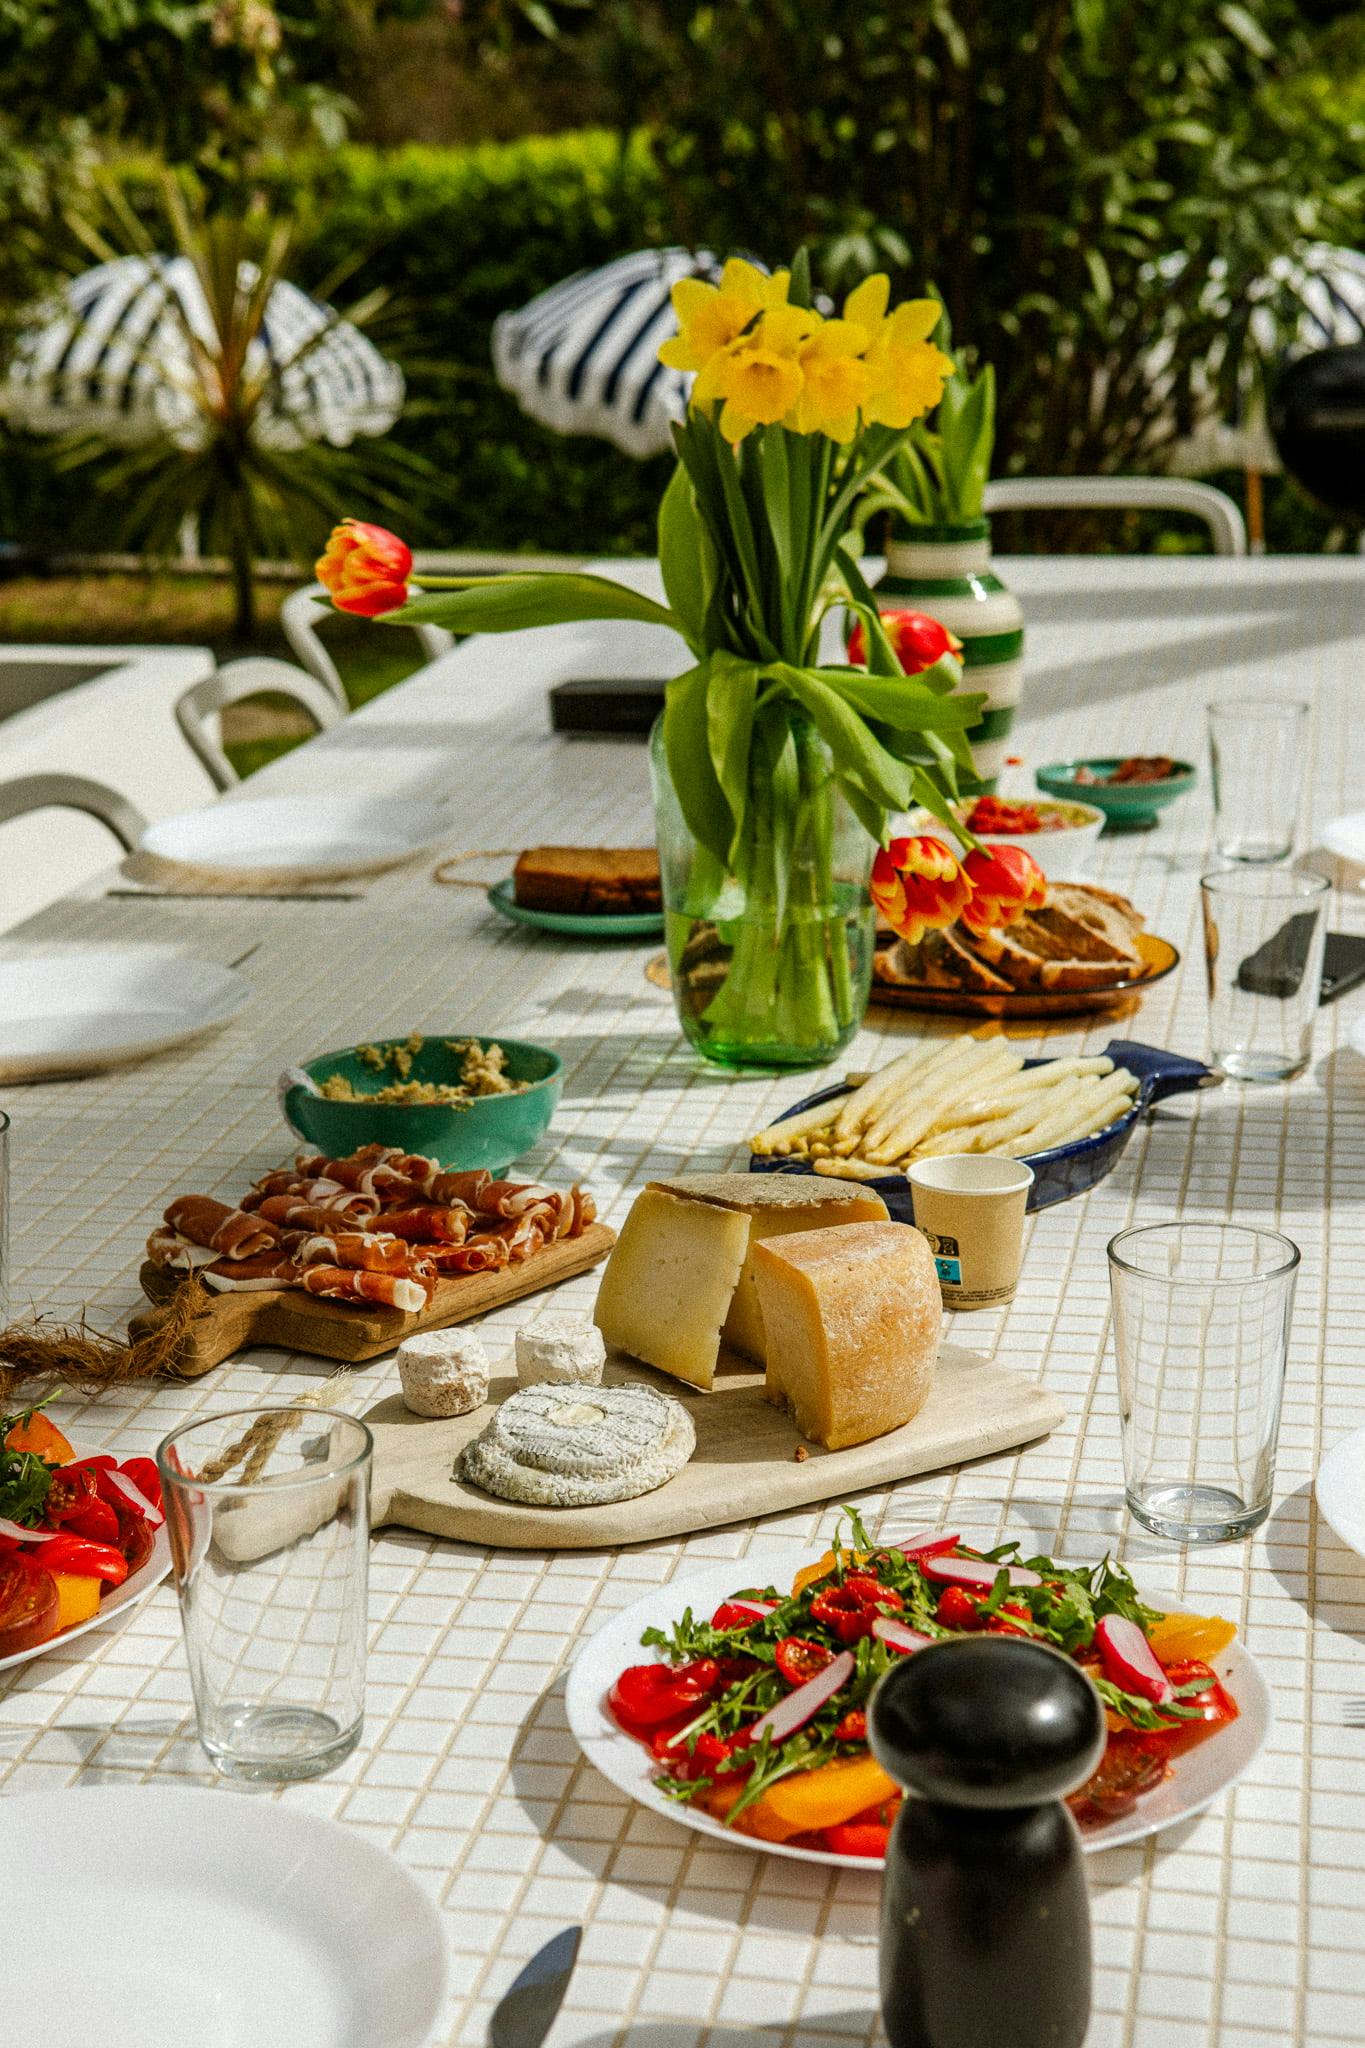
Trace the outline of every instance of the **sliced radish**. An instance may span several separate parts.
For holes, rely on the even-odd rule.
[[[107,1480],[120,1491],[153,1527],[160,1526],[164,1519],[163,1514],[126,1474],[116,1468],[107,1470]]]
[[[757,1619],[761,1618],[774,1611],[778,1603],[772,1602],[763,1602],[742,1598],[735,1598],[723,1602],[724,1606]]]
[[[57,1531],[43,1531],[25,1527],[5,1517],[0,1516],[0,1537],[23,1543],[41,1543],[52,1539]]]
[[[750,1731],[750,1742],[758,1743],[766,1729],[774,1745],[784,1741],[808,1722],[819,1710],[851,1677],[855,1669],[856,1660],[851,1652],[845,1651],[832,1658],[831,1663],[779,1702],[755,1722]]]
[[[884,1547],[899,1551],[909,1559],[922,1562],[925,1558],[953,1550],[962,1541],[958,1533],[943,1534],[930,1532],[911,1536],[903,1539],[893,1539]]]
[[[1015,1565],[1005,1566],[985,1560],[935,1556],[925,1559],[922,1568],[926,1577],[944,1584],[954,1584],[989,1591],[1003,1568],[1009,1572],[1009,1585],[1025,1587],[1042,1585],[1040,1575],[1026,1567]]]
[[[929,1646],[932,1639],[887,1615],[879,1615],[872,1625],[872,1634],[892,1649],[904,1653],[910,1653]]]
[[[1134,1621],[1112,1614],[1102,1618],[1096,1628],[1095,1639],[1100,1649],[1105,1676],[1122,1689],[1158,1705],[1166,1704],[1173,1696],[1174,1690],[1142,1630]]]

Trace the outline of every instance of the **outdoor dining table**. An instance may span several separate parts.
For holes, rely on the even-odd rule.
[[[1365,1060],[1347,1047],[1365,990],[1321,1011],[1310,1070],[1291,1086],[1215,1088],[1162,1107],[1098,1189],[1032,1219],[1019,1295],[1007,1310],[957,1317],[952,1337],[1044,1382],[1066,1404],[1067,1421],[1043,1442],[861,1498],[863,1518],[886,1535],[943,1524],[982,1546],[1019,1534],[1029,1547],[1087,1561],[1118,1545],[1142,1582],[1235,1619],[1271,1685],[1276,1720],[1264,1753],[1232,1794],[1157,1838],[1088,1859],[1095,1927],[1094,2048],[1252,2048],[1365,2040],[1365,1732],[1348,1726],[1347,1701],[1365,1694],[1365,1565],[1316,1516],[1311,1483],[1324,1449],[1365,1419]],[[332,1775],[278,1792],[223,1788],[333,1816],[392,1849],[439,1902],[450,1946],[450,1996],[435,2042],[481,2043],[492,2004],[536,1947],[568,1922],[587,1930],[554,2041],[652,2048],[866,2040],[875,2032],[878,1879],[717,1843],[632,1804],[580,1758],[565,1719],[564,1674],[602,1619],[671,1577],[774,1548],[798,1565],[826,1546],[834,1505],[605,1552],[504,1553],[384,1528],[372,1545],[367,1723],[359,1749]],[[292,1151],[273,1088],[282,1067],[328,1048],[410,1031],[503,1033],[550,1042],[566,1061],[564,1100],[544,1143],[520,1166],[559,1185],[581,1179],[616,1225],[647,1177],[744,1165],[746,1136],[816,1082],[708,1069],[681,1041],[670,1000],[643,972],[658,943],[584,944],[505,923],[475,889],[439,887],[421,862],[358,882],[351,902],[113,900],[106,875],[10,936],[5,950],[147,940],[245,967],[256,994],[245,1015],[216,1038],[101,1078],[0,1091],[13,1123],[13,1305],[120,1329],[135,1307],[142,1240],[176,1192],[234,1193]],[[1096,1050],[1117,1033],[1199,1056],[1208,1049],[1197,877],[1213,862],[1203,707],[1212,694],[1278,693],[1312,700],[1306,851],[1324,820],[1359,803],[1365,765],[1365,564],[1350,559],[1014,558],[1002,566],[1028,618],[1027,677],[1016,746],[1030,766],[1079,755],[1168,752],[1200,763],[1200,785],[1150,833],[1100,841],[1092,878],[1125,891],[1184,959],[1130,1017],[1067,1019],[1023,1049]],[[1142,1535],[1124,1514],[1104,1246],[1128,1222],[1232,1217],[1284,1230],[1303,1250],[1272,1516],[1249,1542],[1185,1552]],[[496,880],[525,843],[641,844],[653,837],[644,746],[553,737],[545,692],[567,676],[669,675],[682,651],[660,628],[570,626],[468,643],[251,780],[250,793],[360,791],[445,801],[451,851],[498,852],[454,872]],[[213,1782],[194,1730],[174,1594],[166,1584],[129,1617],[0,1676],[0,1789]],[[333,1369],[316,1359],[248,1353],[190,1386],[141,1386],[56,1410],[81,1447],[145,1453],[189,1414],[301,1393]],[[921,1027],[912,1014],[874,1007],[842,1065],[875,1067]],[[338,1401],[358,1414],[397,1387],[391,1358],[355,1368]],[[542,1302],[500,1310],[483,1331],[495,1358]],[[1365,933],[1365,898],[1344,888],[1333,898],[1332,928]],[[570,1281],[554,1305],[589,1310],[595,1278]]]

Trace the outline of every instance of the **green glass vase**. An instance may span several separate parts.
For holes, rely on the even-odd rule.
[[[705,1058],[727,1067],[808,1068],[830,1061],[851,1039],[863,1018],[870,989],[875,919],[868,886],[876,845],[837,789],[828,748],[802,714],[790,720],[794,773],[780,792],[753,760],[743,839],[726,864],[697,842],[687,825],[670,776],[660,720],[653,730],[650,753],[670,973],[680,1025],[688,1040]]]

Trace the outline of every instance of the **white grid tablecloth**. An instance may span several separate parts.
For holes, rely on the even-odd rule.
[[[1068,1403],[1068,1421],[1043,1444],[871,1496],[863,1514],[888,1532],[950,1520],[975,1542],[1015,1533],[1081,1558],[1117,1543],[1138,1569],[1237,1619],[1272,1685],[1277,1721],[1267,1750],[1235,1793],[1158,1840],[1089,1860],[1097,1943],[1092,2048],[1252,2048],[1365,2040],[1365,1735],[1346,1728],[1346,1700],[1365,1693],[1365,1567],[1316,1518],[1311,1480],[1325,1446],[1365,1420],[1365,1064],[1346,1045],[1365,993],[1321,1013],[1311,1071],[1289,1088],[1213,1090],[1163,1107],[1102,1187],[1033,1221],[1021,1291],[1009,1310],[961,1319],[955,1336],[1041,1379]],[[761,1543],[803,1561],[831,1529],[833,1507],[615,1553],[504,1555],[386,1530],[373,1543],[368,1715],[362,1746],[333,1776],[274,1796],[344,1821],[393,1849],[441,1905],[451,1948],[451,1993],[434,2043],[481,2043],[490,2006],[535,1947],[566,1922],[584,1922],[585,1946],[553,2041],[666,2048],[863,2040],[874,2033],[877,1882],[717,1845],[630,1805],[579,1759],[564,1718],[564,1670],[600,1619],[665,1579]],[[226,962],[246,952],[256,1000],[216,1039],[105,1078],[0,1093],[12,1117],[13,1303],[120,1327],[134,1306],[141,1242],[171,1194],[233,1192],[291,1151],[272,1093],[281,1066],[325,1048],[398,1031],[501,1032],[552,1042],[567,1062],[564,1104],[528,1171],[589,1184],[613,1223],[648,1175],[742,1164],[744,1136],[813,1083],[709,1072],[680,1043],[669,1001],[642,978],[650,946],[573,944],[502,923],[475,891],[434,887],[424,865],[366,881],[355,904],[68,900],[25,928],[9,947],[154,939]],[[1202,708],[1209,695],[1277,691],[1314,702],[1305,847],[1363,779],[1358,695],[1365,672],[1365,569],[1357,561],[1019,560],[1005,565],[1028,615],[1028,679],[1017,746],[1032,764],[1084,753],[1169,752],[1203,762]],[[1200,1214],[1283,1228],[1303,1249],[1273,1514],[1249,1543],[1185,1555],[1136,1535],[1123,1516],[1104,1243],[1124,1223]],[[670,639],[653,629],[568,628],[465,646],[253,781],[251,790],[366,788],[449,799],[452,850],[549,840],[624,844],[651,836],[644,748],[550,737],[543,691],[569,674],[670,673]],[[73,1783],[208,1782],[193,1730],[175,1600],[166,1586],[130,1617],[0,1677],[0,1783],[11,1792]],[[1207,776],[1154,834],[1101,842],[1095,875],[1127,890],[1186,961],[1129,1019],[1053,1029],[1049,1051],[1128,1035],[1198,1055],[1207,1049],[1196,879],[1210,857]],[[301,1391],[331,1367],[261,1352],[227,1365],[193,1387],[127,1391],[59,1412],[83,1446],[146,1452],[188,1413]],[[905,1014],[873,1010],[846,1063],[870,1067],[921,1026]],[[390,1361],[358,1369],[348,1404],[359,1412],[396,1386]],[[494,1350],[546,1303],[530,1300],[490,1319]],[[1333,927],[1365,932],[1362,901],[1337,894]],[[590,1275],[545,1300],[587,1309],[596,1284]]]

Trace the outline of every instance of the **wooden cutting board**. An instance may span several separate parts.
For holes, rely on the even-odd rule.
[[[316,1355],[355,1364],[392,1351],[407,1334],[468,1321],[514,1300],[547,1289],[602,1262],[616,1239],[613,1230],[594,1222],[578,1237],[558,1240],[523,1262],[495,1272],[440,1278],[425,1309],[410,1314],[380,1305],[332,1301],[290,1288],[216,1294],[189,1329],[178,1367],[187,1377],[197,1377],[241,1349],[260,1346]],[[153,1306],[131,1320],[132,1339],[151,1333],[182,1276],[148,1262],[141,1268],[141,1285]]]
[[[364,1416],[375,1436],[372,1519],[376,1526],[392,1522],[449,1539],[516,1549],[606,1549],[673,1536],[844,1496],[1013,1447],[1045,1435],[1063,1419],[1063,1405],[1028,1379],[953,1344],[941,1347],[933,1390],[919,1416],[901,1428],[861,1446],[831,1452],[805,1442],[788,1416],[763,1398],[763,1375],[750,1369],[724,1371],[711,1394],[695,1392],[618,1353],[608,1359],[606,1382],[642,1381],[684,1402],[697,1428],[697,1449],[690,1463],[665,1486],[632,1500],[601,1507],[551,1508],[517,1505],[486,1494],[454,1477],[455,1458],[517,1384],[513,1376],[493,1380],[489,1404],[467,1416],[433,1422],[413,1415],[395,1395]]]

